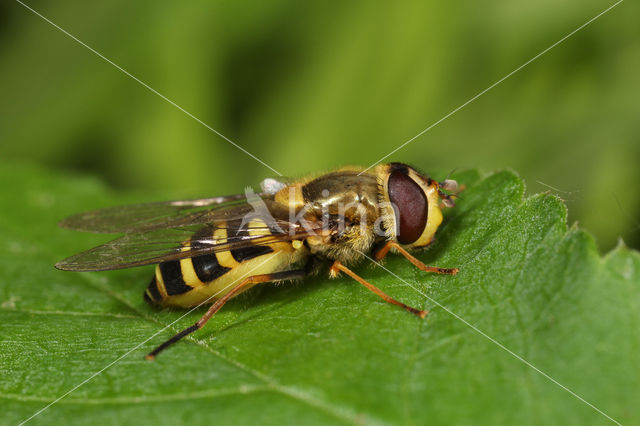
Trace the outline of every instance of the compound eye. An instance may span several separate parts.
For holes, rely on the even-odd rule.
[[[388,189],[390,201],[395,205],[395,211],[397,227],[397,239],[400,244],[410,244],[416,241],[422,234],[426,225],[428,214],[428,202],[424,192],[421,187],[408,176],[400,171],[395,171],[390,174],[388,182]]]

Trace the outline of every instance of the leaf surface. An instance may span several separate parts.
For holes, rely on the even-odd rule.
[[[119,424],[134,421],[138,424],[278,424],[287,423],[324,424],[607,424],[611,421],[567,390],[623,424],[639,424],[640,378],[640,255],[622,245],[601,258],[590,235],[574,226],[567,230],[565,205],[555,196],[539,194],[524,198],[524,182],[511,171],[482,175],[466,171],[455,176],[468,187],[455,209],[449,211],[434,246],[417,256],[427,264],[461,268],[457,277],[426,275],[401,258],[391,256],[382,267],[363,264],[356,271],[395,298],[431,311],[425,321],[387,304],[345,276],[331,281],[323,274],[299,284],[265,285],[229,302],[204,329],[147,363],[142,356],[173,333],[193,323],[204,311],[157,310],[146,305],[141,297],[154,269],[145,268],[99,273],[71,273],[54,270],[55,261],[104,241],[106,237],[57,229],[56,221],[80,211],[139,200],[132,194],[115,194],[95,179],[64,175],[26,166],[0,166],[0,179],[5,189],[0,202],[0,370],[0,411],[8,424],[25,420],[75,387],[84,383],[30,421],[34,424]]]

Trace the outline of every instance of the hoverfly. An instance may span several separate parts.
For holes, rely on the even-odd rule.
[[[101,271],[156,264],[155,273],[144,294],[145,301],[158,306],[195,307],[208,302],[213,302],[200,320],[163,343],[145,357],[150,360],[167,347],[200,328],[231,298],[259,283],[299,280],[319,270],[323,263],[332,262],[328,272],[332,278],[343,272],[385,300],[424,319],[428,311],[416,309],[394,299],[360,277],[347,267],[375,249],[374,258],[380,262],[390,250],[402,255],[422,271],[455,275],[459,269],[427,266],[408,252],[429,245],[443,219],[441,207],[453,207],[458,187],[454,180],[435,181],[402,162],[378,165],[368,173],[357,167],[345,168],[315,177],[289,182],[277,179],[264,179],[261,192],[194,200],[152,203],[102,209],[72,216],[59,223],[63,228],[100,233],[120,233],[124,236],[56,263],[58,269],[76,271]]]

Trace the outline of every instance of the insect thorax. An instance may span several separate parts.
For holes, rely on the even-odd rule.
[[[381,238],[376,235],[374,226],[379,222],[380,212],[378,208],[378,188],[375,176],[366,174],[358,176],[357,172],[339,171],[322,176],[309,182],[302,187],[303,198],[310,207],[310,214],[323,221],[324,235],[306,238],[312,253],[333,260],[339,260],[345,263],[351,263],[361,257],[361,252],[368,253],[376,240]]]

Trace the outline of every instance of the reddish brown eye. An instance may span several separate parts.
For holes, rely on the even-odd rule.
[[[398,225],[397,234],[397,239],[400,244],[410,244],[414,242],[422,235],[427,221],[428,213],[428,203],[424,192],[419,185],[414,182],[409,176],[401,171],[395,171],[390,174],[388,182],[388,189],[390,200],[395,206],[396,220]]]

